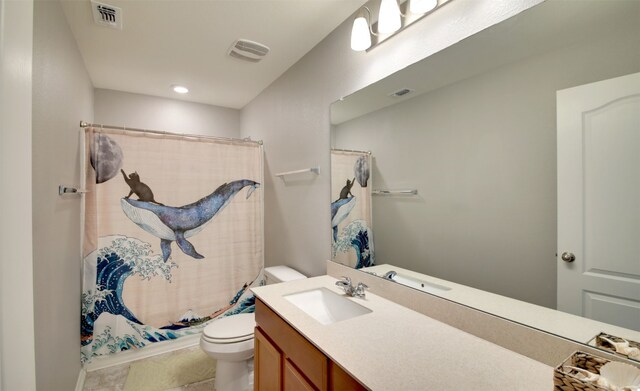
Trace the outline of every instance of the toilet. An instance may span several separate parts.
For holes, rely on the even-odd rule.
[[[211,357],[217,361],[216,376],[214,383],[216,391],[243,391],[253,388],[249,367],[254,354],[255,313],[234,315],[218,319],[210,323],[203,331],[200,341],[200,348]],[[287,266],[273,266],[264,269],[264,277],[267,285],[307,278],[306,276]]]

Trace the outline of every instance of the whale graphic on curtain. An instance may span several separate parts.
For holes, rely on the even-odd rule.
[[[172,207],[146,201],[133,200],[126,198],[121,199],[121,205],[124,212],[130,219],[144,230],[161,239],[160,245],[163,253],[163,260],[166,262],[171,254],[171,242],[176,241],[180,249],[186,254],[197,259],[205,258],[196,251],[194,247],[186,238],[193,236],[202,230],[206,224],[210,222],[220,210],[224,208],[239,191],[245,187],[249,187],[246,197],[247,199],[255,189],[259,187],[259,183],[249,180],[238,180],[223,184],[211,194],[191,204],[180,207]]]
[[[336,243],[338,240],[338,228],[339,224],[347,218],[355,206],[357,198],[355,197],[351,197],[337,200],[331,203],[331,219],[333,239]]]
[[[255,299],[249,288],[263,283],[263,236],[262,193],[258,190],[263,181],[262,148],[256,143],[232,143],[221,141],[90,128],[86,130],[85,185],[89,192],[85,198],[85,225],[81,330],[81,360],[86,363],[100,357],[200,333],[208,323],[218,318],[254,311]],[[116,173],[120,171],[134,173],[124,178]],[[180,251],[170,251],[174,241]]]

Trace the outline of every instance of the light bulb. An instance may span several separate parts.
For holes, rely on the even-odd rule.
[[[357,51],[363,51],[367,49],[371,46],[371,37],[369,29],[369,25],[367,19],[363,16],[358,16],[354,21],[352,29],[351,38],[351,46],[352,50]]]
[[[400,29],[401,25],[401,17],[400,10],[398,5],[397,0],[382,0],[381,2],[378,19],[378,32],[384,34],[392,33]]]
[[[412,14],[423,14],[428,12],[436,8],[438,4],[438,0],[409,0],[409,9]]]

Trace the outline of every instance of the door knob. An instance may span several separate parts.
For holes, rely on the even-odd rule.
[[[575,261],[575,256],[573,253],[567,252],[563,252],[561,256],[561,259],[566,262],[570,263],[574,261]]]

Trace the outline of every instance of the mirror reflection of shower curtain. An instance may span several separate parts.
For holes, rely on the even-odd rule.
[[[263,265],[263,195],[260,187],[263,182],[263,146],[253,142],[237,142],[170,135],[89,128],[85,130],[85,186],[88,191],[84,201],[83,280],[81,333],[81,359],[86,363],[94,358],[198,333],[215,318],[253,311],[255,299],[247,287],[260,284]]]
[[[351,267],[360,268],[374,265],[374,252],[372,232],[372,215],[371,152],[350,151],[331,149],[331,196],[332,260]]]

